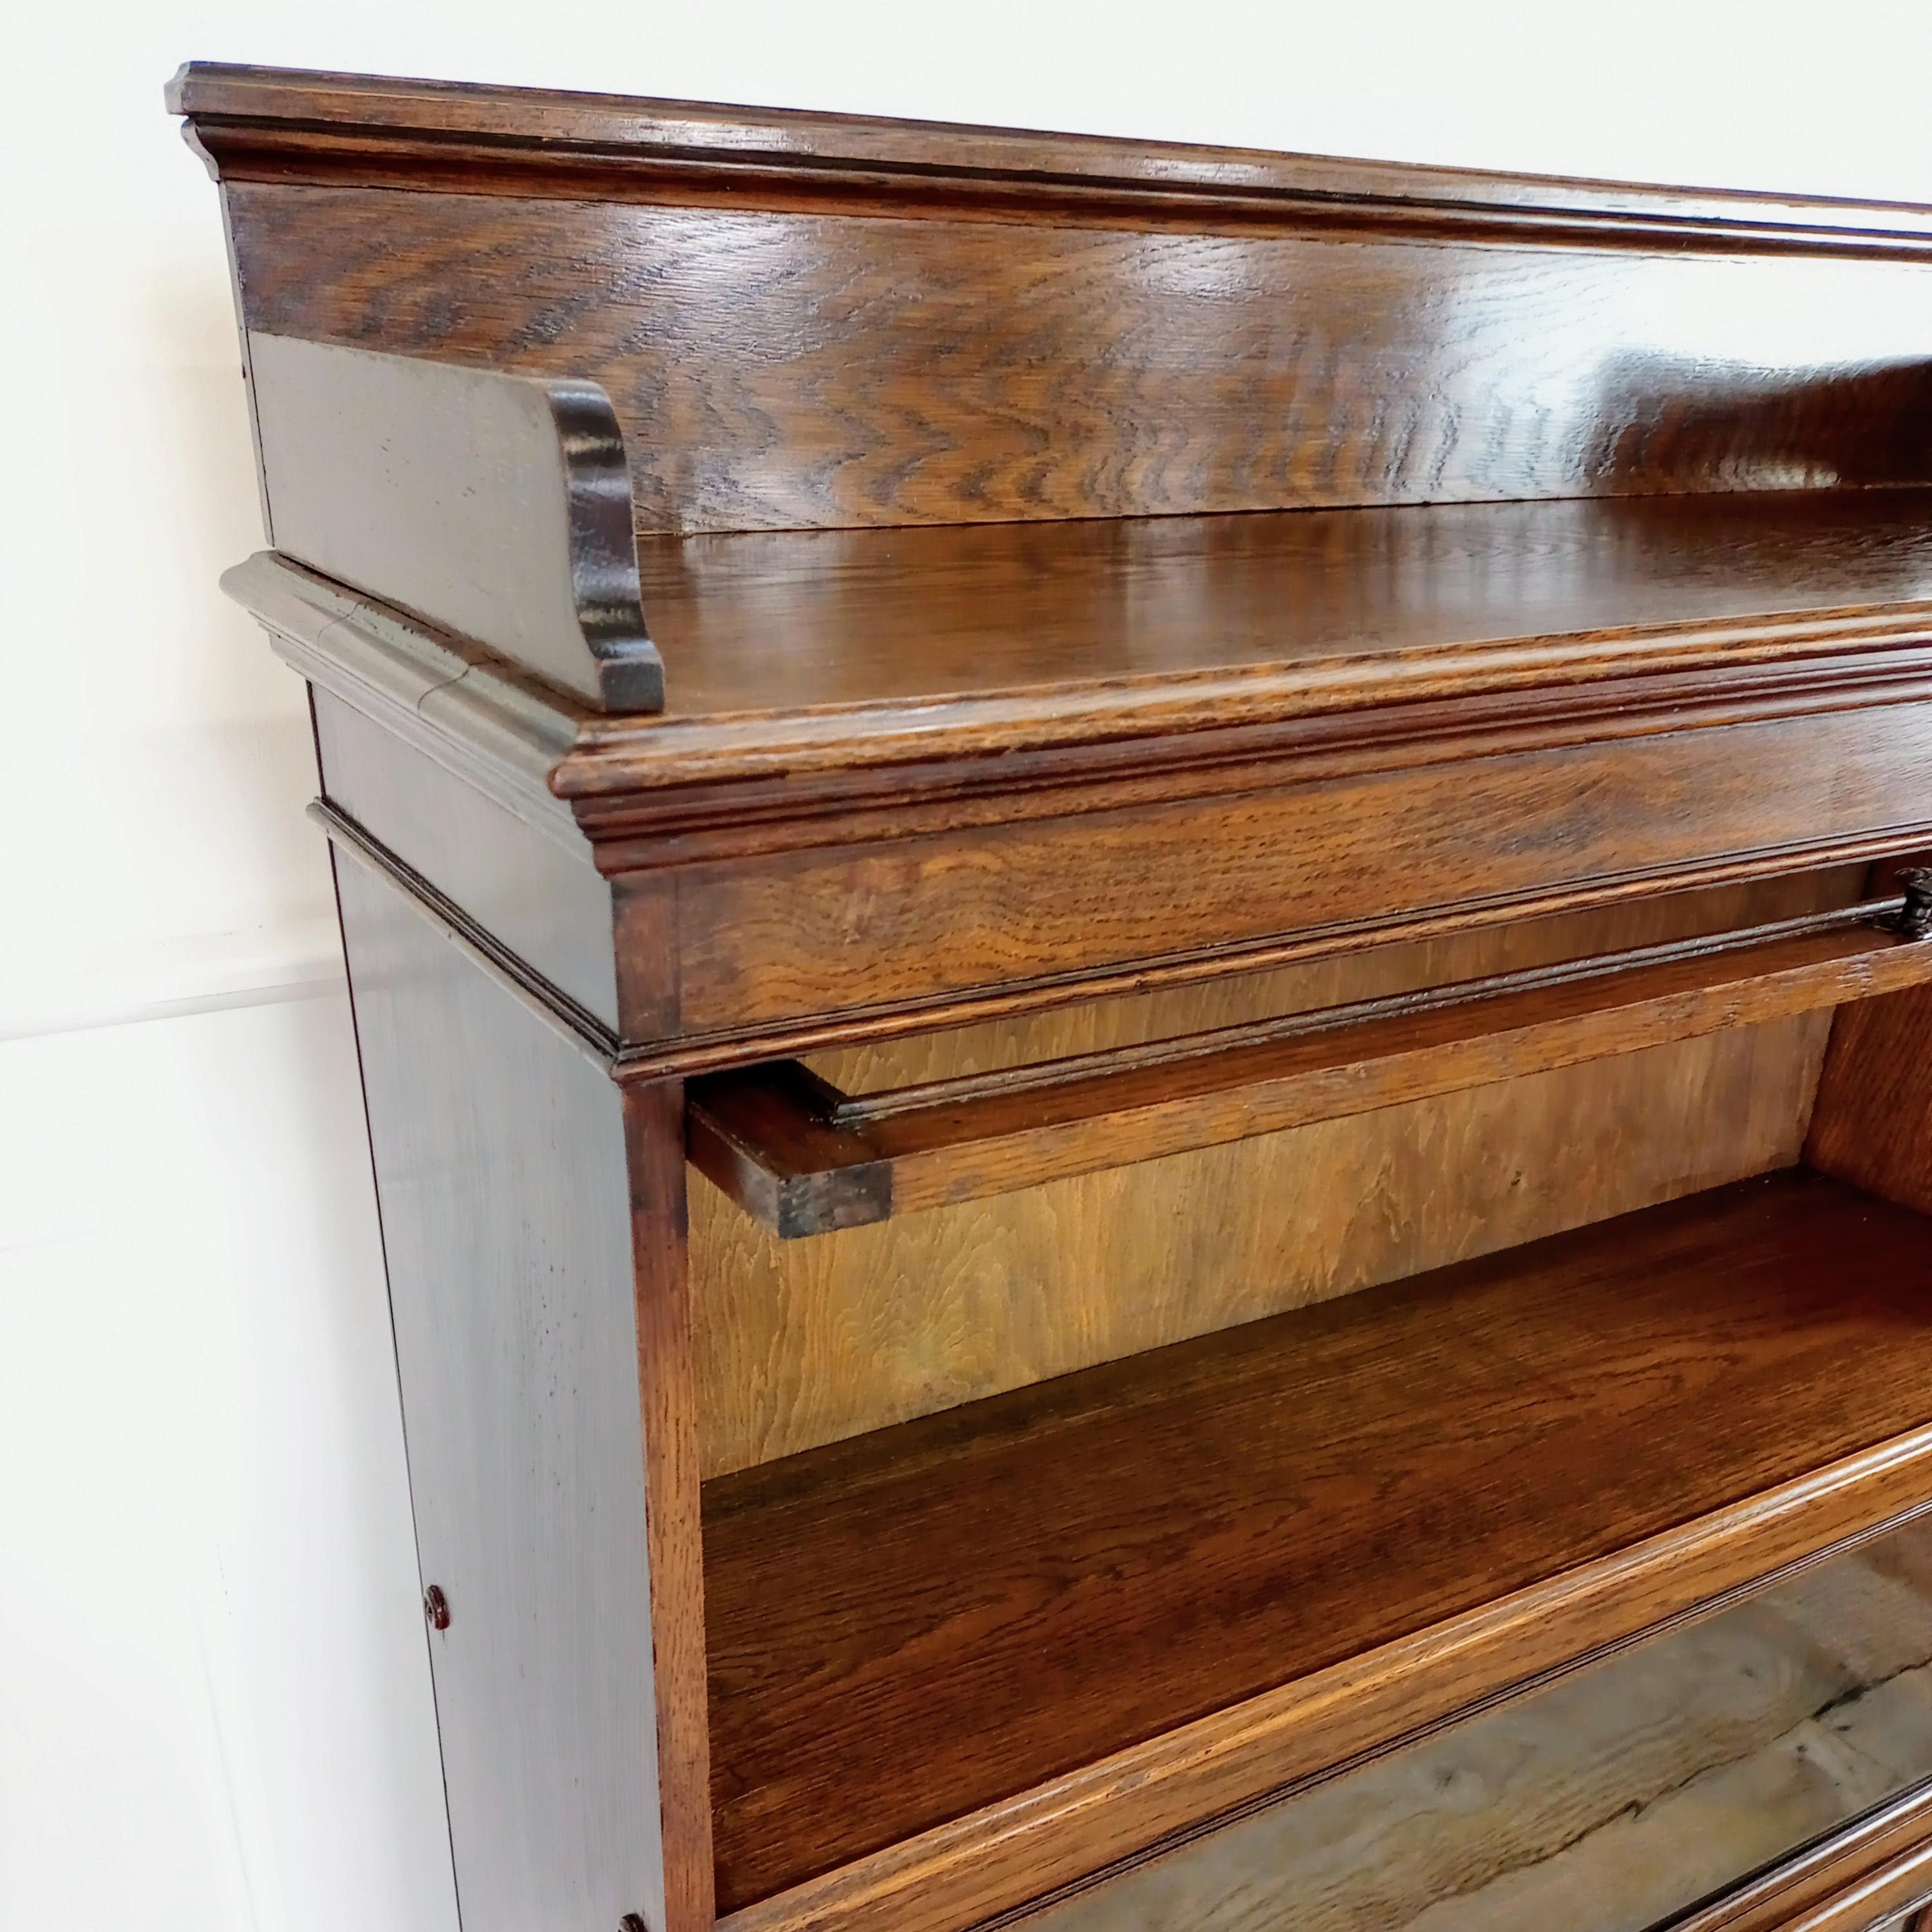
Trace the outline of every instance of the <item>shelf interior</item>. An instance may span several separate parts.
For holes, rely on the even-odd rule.
[[[711,1481],[704,1525],[719,1906],[730,1910],[1098,1758],[1800,1475],[1932,1419],[1932,1252],[1923,1218],[1809,1172],[1794,1170],[1703,1193],[1477,1261],[1076,1373]]]
[[[1446,652],[1775,616],[1889,610],[1932,599],[1932,489],[1898,488],[1592,499],[640,538],[644,609],[668,668],[667,721],[962,700],[1106,680],[1132,685],[1268,669],[1318,672],[1340,660],[1365,661],[1396,682],[1422,671]]]

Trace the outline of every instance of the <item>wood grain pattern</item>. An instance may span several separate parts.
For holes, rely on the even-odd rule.
[[[1573,1925],[1596,1932],[1646,1932],[1714,1893],[1727,1892],[1725,1915],[1693,1918],[1702,1931],[1754,1924],[1774,1888],[1738,1880],[1778,1865],[1775,1897],[1787,1912],[1868,1875],[1890,1848],[1859,1815],[1881,1805],[1932,1832],[1924,1802],[1899,1797],[1932,1775],[1932,1544],[1923,1523],[1906,1527],[1714,1616],[1659,1635],[1150,1861],[1019,1922],[1034,1932],[1538,1932]],[[1828,1837],[1836,1840],[1828,1862],[1809,1848]]]
[[[791,1242],[769,1234],[699,1175],[692,1192],[695,1307],[705,1468],[714,1474],[1353,1291],[1796,1160],[1828,1023],[1822,1016],[1724,1035],[1126,1168],[1114,1168],[941,1211]]]
[[[1196,1034],[1154,1049],[1115,1050],[1009,1072],[853,1096],[824,1090],[795,1061],[728,1072],[695,1083],[689,1096],[689,1155],[706,1177],[780,1238],[796,1238],[948,1206],[1105,1168],[1127,1166],[1803,1013],[1918,986],[1932,976],[1932,946],[1885,933],[1868,914],[1856,925],[1794,932],[1777,926],[1747,945],[1658,949],[1258,1025]]]
[[[1798,1157],[1828,1022],[1820,1016],[1342,1120],[800,1244],[771,1239],[700,1177],[693,1181],[692,1260],[704,1469],[714,1474],[985,1396],[1789,1164]],[[1862,871],[1781,880],[1336,958],[1291,969],[824,1056],[825,1073],[860,1088],[954,1076],[1246,1021],[1846,904],[1861,887]]]
[[[1880,1196],[1932,1213],[1932,1100],[1928,1096],[1928,1052],[1932,1046],[1932,1000],[1917,992],[1901,994],[1874,1003],[1870,1010],[1847,1010],[1834,1024],[1805,1154],[1808,1163]]]
[[[698,1932],[699,1920],[665,1914],[679,1904],[677,1821],[665,1816],[658,1698],[679,1694],[674,1670],[659,1670],[633,1300],[632,1240],[618,1088],[442,941],[404,898],[351,860],[338,873],[381,1214],[422,1580],[446,1592],[452,1621],[430,1642],[450,1834],[468,1932],[525,1932],[534,1924],[614,1926],[628,1911],[676,1932]]]
[[[677,1082],[632,1084],[622,1090],[624,1148],[632,1238],[638,1372],[643,1423],[645,1524],[653,1586],[650,1617],[658,1783],[663,1825],[666,1924],[671,1932],[707,1932],[715,1919],[699,1461],[683,1170],[683,1096]]]
[[[1047,1036],[1167,1027],[1186,1003],[1304,999],[1322,976],[1431,972],[1507,921],[1654,917],[1660,895],[1907,854],[1931,842],[1932,213],[364,79],[194,69],[171,94],[221,176],[243,323],[268,379],[287,353],[500,396],[601,383],[600,554],[634,636],[631,537],[688,694],[656,723],[600,721],[434,627],[271,559],[233,579],[295,662],[327,686],[331,755],[425,869],[404,878],[453,947],[358,880],[346,890],[406,1388],[427,1415],[418,1525],[460,1571],[437,1665],[465,1923],[616,1922],[752,1932],[963,1932],[1870,1532],[1932,1495],[1932,1288],[1921,1219],[1815,1174],[1655,1206],[1797,1154],[1826,1034],[1804,1013],[1046,1186],[805,1244],[818,1273],[776,1266],[701,1183],[687,1274],[679,1077],[751,1058],[1006,1060]],[[292,431],[270,402],[261,446],[279,536],[289,476],[321,485],[297,522],[396,560],[394,519],[368,515],[322,388]],[[1898,1090],[1847,1030],[1815,1146]],[[1894,1912],[1915,1853],[1902,1845],[1817,1908]],[[608,960],[584,949],[602,892],[559,893],[542,840],[610,880]],[[1347,1290],[1640,1206],[1644,1214],[1392,1288]],[[379,728],[454,775],[412,786],[366,752]],[[466,780],[508,816],[459,810],[425,833],[404,822]],[[701,1474],[951,1403],[952,1411],[715,1478]],[[1397,967],[1340,957],[1392,936],[1440,946]],[[407,567],[442,554],[463,506],[403,545]],[[470,968],[476,958],[568,1035],[562,1044]],[[490,496],[481,446],[446,481]],[[332,805],[344,848],[380,850]]]
[[[1932,1458],[1932,1429],[1923,1429],[1724,1510],[1238,1706],[732,1912],[722,1923],[730,1932],[859,1932],[884,1919],[908,1932],[959,1932],[1124,1864],[1214,1819],[1224,1819],[1470,1712],[1506,1691],[1621,1646],[1634,1636],[1755,1592],[1922,1508]]]
[[[1915,1428],[1932,1414],[1932,1274],[1918,1219],[1809,1176],[1706,1195],[1449,1271],[1085,1373],[708,1485],[705,1534],[720,1903],[738,1906],[1544,1579]],[[1454,1494],[1480,1498],[1480,1510],[1442,1508]]]
[[[1932,272],[1922,262],[1798,255],[1608,251],[1281,234],[1164,232],[623,203],[231,180],[225,188],[248,328],[602,383],[618,410],[640,529],[669,532],[1210,512],[1332,506],[1925,482]]]
[[[1216,968],[1279,936],[1340,928],[1358,943],[1383,923],[1481,900],[1492,907],[1571,889],[1670,877],[1718,859],[1775,870],[1829,840],[1886,833],[1922,838],[1921,778],[1932,739],[1932,706],[1898,704],[1857,710],[1318,778],[1218,798],[690,868],[679,879],[682,1016],[694,1034],[842,1013],[864,1004],[928,1006],[979,989],[1218,953]]]
[[[994,1073],[1069,1056],[1156,1045],[1206,1029],[1242,1025],[1514,971],[1554,965],[1619,949],[1687,941],[1769,922],[1841,909],[1855,903],[1869,884],[1888,889],[1890,877],[1858,864],[1678,891],[1606,906],[1470,928],[1415,941],[1353,946],[1295,963],[962,1027],[866,1042],[814,1054],[806,1064],[819,1078],[840,1089],[860,1093]]]
[[[1026,218],[1084,193],[1103,208],[1134,196],[1143,215],[1165,200],[1197,222],[1210,209],[1273,212],[1305,220],[1405,222],[1419,227],[1521,228],[1549,235],[1766,245],[1778,239],[1808,248],[1911,246],[1932,238],[1932,211],[1903,204],[1520,176],[1234,148],[611,94],[188,62],[165,91],[169,111],[190,117],[204,150],[244,176],[250,164],[278,176],[384,158],[446,188],[484,192],[514,168],[530,184],[590,173],[611,188],[626,170],[634,183],[654,170],[688,190],[705,175],[748,206],[782,174],[799,196],[817,184],[861,200],[890,182],[909,208],[937,205],[968,205],[974,188]]]
[[[1074,1054],[1152,1046],[1218,1026],[1244,1026],[1364,999],[1388,999],[1457,981],[1563,964],[1628,946],[1666,945],[1852,906],[1869,885],[1888,886],[1889,873],[1875,874],[1863,864],[1754,879],[1468,929],[1391,945],[1361,945],[1283,966],[1050,1010],[825,1051],[807,1061],[821,1081],[856,1094],[999,1072]]]
[[[1726,1898],[1671,1926],[1669,1932],[1923,1932],[1932,1885],[1932,1795],[1922,1790],[1876,1810],[1870,1816]]]
[[[1216,680],[1220,724],[1270,670],[1299,677],[1309,707],[1427,696],[1537,675],[1573,682],[1635,670],[1742,664],[1801,640],[1770,625],[1754,640],[1751,620],[1831,615],[1908,610],[1932,598],[1932,492],[1904,488],[1857,492],[1796,490],[1705,496],[1426,505],[1384,508],[641,538],[640,580],[653,633],[676,668],[665,724],[628,733],[640,747],[683,737],[678,721],[722,712],[749,738],[745,715],[836,704],[848,709],[1091,687],[1118,712],[1155,686],[1172,705],[1195,682]],[[608,730],[596,742],[614,748],[626,734]]]

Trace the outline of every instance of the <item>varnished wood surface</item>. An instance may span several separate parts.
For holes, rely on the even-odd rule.
[[[620,1090],[632,1246],[636,1365],[643,1425],[644,1522],[652,1586],[651,1622],[658,1789],[661,1795],[668,1932],[709,1932],[716,1917],[711,1820],[698,1417],[682,1168],[684,1103],[675,1082],[630,1086]]]
[[[1109,991],[1136,991],[1149,970],[1172,967],[1203,976],[1238,964],[1267,964],[1272,941],[1361,943],[1413,917],[1554,910],[1577,891],[1614,896],[1707,882],[1714,863],[1734,879],[1851,857],[1834,842],[1892,835],[1902,849],[1925,838],[1928,811],[1919,784],[1932,740],[1932,704],[1898,704],[1536,749],[1429,747],[1430,764],[1392,746],[1352,770],[1326,773],[1315,759],[1253,771],[1250,791],[1155,805],[692,866],[678,880],[681,1014],[688,1031],[767,1029],[872,1004],[942,1010],[952,1022],[992,1016],[957,1009],[959,996],[990,992],[1008,1010],[1043,982],[1091,995],[1111,968]]]
[[[1722,1034],[1131,1167],[1113,1168],[803,1241],[779,1240],[694,1171],[692,1198],[701,1424],[707,1474],[739,1468],[1183,1339],[1351,1294],[1356,1290],[1791,1163],[1798,1158],[1829,1020],[1822,1014]]]
[[[1412,943],[1355,946],[1294,964],[952,1029],[826,1051],[806,1064],[827,1084],[853,1093],[896,1090],[1002,1072],[1083,1054],[1151,1049],[1204,1030],[1257,1024],[1354,1002],[1386,998],[1509,973],[1550,968],[1622,950],[1693,942],[1772,922],[1841,910],[1871,891],[1892,890],[1891,874],[1858,864],[1810,873],[1778,875],[1633,899],[1623,904],[1472,928]]]
[[[904,1837],[1901,1433],[1932,1417],[1932,1274],[1919,1219],[1814,1178],[1790,1177],[1693,1199],[1393,1288],[1067,1378],[706,1486],[706,1576],[720,1906],[742,1905]]]
[[[424,884],[446,936],[621,1077],[636,1268],[592,1269],[597,1335],[633,1290],[642,1454],[580,1455],[558,1396],[614,1414],[607,1376],[532,1318],[562,1305],[553,1270],[415,1324],[416,1379],[502,1419],[466,1460],[442,1444],[432,1524],[460,1517],[484,1596],[483,1718],[456,1738],[461,1890],[488,1916],[635,1912],[694,1932],[710,1918],[693,1490],[717,1249],[686,1283],[680,1115],[657,1076],[1912,848],[1931,710],[1932,215],[933,128],[274,74],[192,73],[175,94],[221,176],[244,329],[496,376],[603,385],[625,440],[642,569],[686,649],[696,709],[604,732],[395,612],[278,602],[289,652],[538,832],[584,832],[614,881],[614,1024],[539,982]],[[1797,1231],[1769,1260],[1723,1204],[1576,1239],[1636,1284],[1556,1264],[1551,1308],[1400,1332],[1399,1372],[1350,1379],[1379,1317],[1420,1288],[1298,1317],[1284,1403],[1232,1368],[1184,1428],[1190,1368],[1133,1364],[712,1492],[710,1662],[721,1689],[717,1868],[740,1932],[953,1932],[1806,1556],[1928,1494],[1931,1386],[1908,1305],[1918,1223],[1821,1184],[1771,1190]],[[1788,1154],[1802,1129],[1822,1032],[1814,1019],[1571,1069],[1377,1118],[1397,1185],[1328,1196],[1370,1215],[1441,1198],[1441,1222],[1318,1230],[1328,1286],[1408,1242],[1462,1250]],[[565,1160],[500,1078],[514,1029],[404,1094],[393,1068],[436,1055],[463,999],[387,1042],[390,1101],[441,1150],[429,1195],[440,1280],[549,1243],[568,1257],[606,1222],[556,1213],[503,1232],[529,1196],[580,1202],[620,1155],[605,1090],[596,1144]],[[477,1149],[534,1148],[535,1171],[466,1213],[434,1187]],[[1267,1273],[1297,1196],[1238,1216],[1240,1293]],[[649,1580],[614,1613],[583,1555],[640,1542]],[[1427,1286],[1436,1303],[1520,1290],[1536,1257]],[[1212,1217],[1156,1272],[1218,1282]],[[760,1372],[798,1376],[812,1349],[777,1348]]]
[[[1924,1428],[1725,1509],[1144,1744],[729,1914],[728,1932],[865,1932],[884,1922],[904,1932],[966,1932],[1220,1820],[1483,1706],[1502,1694],[1681,1620],[1774,1585],[1921,1509],[1932,1486],[1932,1428]]]
[[[1556,1232],[1796,1161],[1830,1018],[1822,1014],[1668,1046],[1123,1169],[1112,1169],[806,1242],[777,1240],[694,1173],[692,1248],[704,1468],[709,1475]],[[1670,897],[1408,946],[1370,948],[1294,967],[820,1056],[818,1072],[856,1091],[974,1075],[1184,1034],[1844,906],[1862,890],[1862,868]]]
[[[468,1932],[526,1932],[532,1924],[614,1926],[629,1911],[670,1932],[701,1932],[687,1902],[707,1874],[689,1870],[690,1798],[659,1749],[662,1701],[691,1700],[653,1621],[676,1628],[680,1575],[655,1573],[664,1539],[646,1532],[646,1463],[657,1460],[640,1423],[631,1216],[619,1089],[446,944],[407,901],[352,859],[340,859],[338,876],[394,1325],[421,1580],[446,1592],[450,1622],[429,1640],[451,1842]]]
[[[1847,1010],[1835,1020],[1806,1152],[1810,1165],[1922,1212],[1932,1212],[1932,1099],[1928,1094],[1928,1054],[1932,1052],[1932,1000],[1922,992],[1900,994],[1874,1003],[1869,1011]]]
[[[611,938],[614,921],[611,886],[593,868],[587,843],[552,824],[542,832],[434,759],[421,756],[368,715],[324,688],[312,692],[311,704],[323,796],[326,801],[498,939],[568,999],[614,1031],[618,1015]]]
[[[642,595],[653,632],[673,666],[669,719],[596,736],[602,746],[678,737],[675,721],[700,715],[983,700],[1040,688],[1102,684],[1119,709],[1161,687],[1214,680],[1300,682],[1304,709],[1335,708],[1372,688],[1385,701],[1545,675],[1557,682],[1791,651],[1774,626],[1754,640],[1748,620],[1923,608],[1910,614],[1932,631],[1932,491],[1906,489],[1456,505],[1210,517],[1145,517],[892,530],[799,531],[640,540]]]
[[[857,214],[571,199],[345,184],[297,178],[225,183],[248,328],[602,384],[618,410],[640,530],[664,532],[862,526],[1932,482],[1925,450],[1932,264],[1844,255],[1582,249],[1454,237],[1430,244],[1309,230],[1231,233],[907,219],[895,208]]]
[[[1019,1922],[1026,1932],[1647,1932],[1719,1893],[1724,1908],[1690,1918],[1696,1932],[1769,1932],[1801,1909],[1844,1892],[1932,1830],[1932,1802],[1900,1796],[1932,1779],[1932,1530],[1914,1522],[1706,1618],[1676,1628],[1178,1848]]]
[[[1048,205],[1072,188],[1132,192],[1146,200],[1288,205],[1306,218],[1405,214],[1425,222],[1651,224],[1684,238],[1758,238],[1787,227],[1802,243],[1932,238],[1932,211],[1907,205],[1506,175],[1259,151],[584,92],[189,62],[166,88],[169,110],[190,117],[210,149],[238,160],[350,158],[358,140],[373,158],[394,137],[431,139],[487,182],[484,149],[534,170],[616,162],[706,164],[752,201],[760,174],[788,173],[801,193],[811,182],[870,192],[888,177],[916,208],[920,186],[942,182],[956,197],[972,182]],[[437,172],[420,148],[415,157],[426,176]],[[444,170],[446,184],[459,188],[463,176]]]
[[[826,1088],[794,1061],[720,1075],[696,1084],[689,1098],[689,1155],[708,1178],[782,1238],[801,1238],[962,1202],[1107,1167],[1128,1165],[1794,1015],[1918,986],[1932,976],[1932,945],[1887,935],[1868,916],[1856,925],[1792,934],[1773,930],[1749,945],[1627,957],[1612,970],[1559,968],[1333,1013],[1194,1035],[1154,1049],[1125,1049],[916,1088],[849,1096]]]

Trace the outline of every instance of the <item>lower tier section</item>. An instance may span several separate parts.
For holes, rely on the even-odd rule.
[[[1865,1879],[1904,1843],[1932,1841],[1932,1519],[1922,1517],[1709,1616],[1649,1639],[1084,1890],[1024,1922],[1024,1932],[1761,1932]],[[1850,1872],[1839,1839],[1849,1831],[1860,1855]],[[1874,1847],[1864,1826],[1883,1820],[1886,1842]]]
[[[1819,1177],[1794,1172],[1720,1190],[1486,1258],[1090,1370],[713,1481],[704,1496],[714,1792],[720,1909],[733,1910],[1758,1495],[1932,1421],[1932,1252],[1923,1219]]]

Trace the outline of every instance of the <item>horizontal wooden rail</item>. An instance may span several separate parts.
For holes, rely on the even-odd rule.
[[[791,1060],[694,1079],[688,1086],[690,1160],[722,1190],[781,1238],[808,1235],[1255,1136],[1821,1009],[1932,981],[1932,946],[1893,929],[1902,901],[1892,898],[1736,933],[1678,942],[1154,1042],[867,1096],[848,1096]]]

